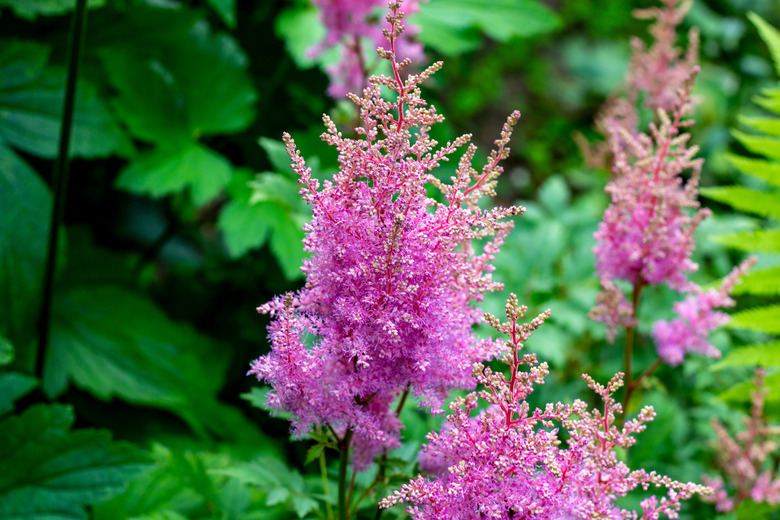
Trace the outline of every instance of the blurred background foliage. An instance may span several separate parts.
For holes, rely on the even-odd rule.
[[[310,211],[301,201],[280,136],[290,131],[320,179],[333,173],[337,156],[318,140],[325,111],[347,132],[356,114],[347,102],[326,98],[327,79],[322,69],[337,58],[333,51],[311,58],[305,51],[325,35],[316,9],[304,0],[90,0],[85,49],[76,102],[71,172],[54,295],[51,340],[44,350],[36,346],[36,329],[52,201],[51,174],[58,141],[72,0],[0,0],[0,351],[0,518],[50,519],[319,518],[334,494],[323,488],[316,462],[331,452],[288,439],[288,423],[261,410],[263,390],[246,375],[249,361],[267,352],[266,319],[253,310],[276,294],[301,286],[302,230]],[[646,23],[632,19],[632,8],[653,5],[646,0],[500,0],[486,8],[475,0],[429,0],[414,18],[430,61],[445,60],[424,94],[448,120],[434,131],[440,141],[468,132],[487,151],[510,110],[523,112],[495,202],[527,206],[497,261],[495,277],[535,312],[552,307],[553,317],[528,346],[553,367],[547,384],[534,397],[537,403],[588,396],[578,376],[585,371],[604,381],[621,368],[621,343],[607,344],[603,328],[586,318],[597,293],[591,238],[606,205],[607,171],[585,167],[576,136],[599,139],[591,123],[604,98],[622,81],[629,56],[629,37],[646,35]],[[780,357],[777,348],[753,352],[779,330],[737,327],[717,333],[714,342],[727,356],[718,366],[699,357],[651,377],[636,404],[654,404],[659,417],[641,437],[629,463],[663,471],[680,480],[696,480],[713,467],[714,453],[709,417],[717,415],[733,426],[747,410],[752,369],[759,361],[770,366],[769,418],[778,419]],[[731,134],[761,89],[778,83],[768,50],[747,18],[749,10],[778,26],[780,5],[774,0],[697,0],[682,25],[702,31],[702,70],[695,92],[699,101],[693,137],[706,161],[703,186],[740,183],[731,154],[752,154],[749,144]],[[698,283],[721,278],[741,256],[728,240],[711,236],[763,230],[770,215],[740,215],[709,190],[716,215],[698,229]],[[411,470],[422,437],[441,420],[416,413],[411,402],[406,409],[406,441],[395,462],[400,471]],[[669,316],[674,295],[659,290],[641,310],[645,324]],[[765,304],[779,291],[757,290],[741,296],[739,309]],[[655,355],[646,328],[642,332],[637,366],[650,365]],[[713,507],[693,501],[684,512],[684,518],[714,518]],[[777,248],[760,257],[763,268],[778,270]],[[506,295],[488,296],[485,310],[500,313]],[[747,506],[731,518],[759,518],[756,512]],[[363,502],[368,519],[375,505]]]

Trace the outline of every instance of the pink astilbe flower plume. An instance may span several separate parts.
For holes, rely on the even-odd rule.
[[[745,429],[732,437],[722,423],[713,418],[712,425],[718,440],[718,462],[726,477],[726,483],[722,477],[709,477],[705,475],[701,478],[715,489],[715,493],[704,500],[714,504],[719,512],[730,512],[742,501],[749,498],[757,503],[780,504],[780,475],[770,456],[777,451],[780,434],[780,427],[768,424],[763,415],[764,404],[768,389],[765,384],[765,370],[759,367],[755,374],[755,391],[751,394],[752,400],[751,416],[744,419]]]
[[[269,332],[273,351],[253,362],[250,373],[271,384],[270,407],[292,413],[294,433],[304,435],[314,426],[327,426],[340,442],[351,439],[355,465],[361,468],[382,450],[397,446],[401,425],[391,407],[394,400],[406,392],[414,392],[422,402],[438,412],[450,389],[473,387],[472,364],[493,357],[499,345],[494,341],[477,339],[471,329],[482,317],[469,303],[481,300],[485,292],[501,287],[491,279],[491,261],[513,225],[507,218],[524,211],[517,207],[484,210],[477,207],[481,197],[493,194],[500,160],[507,157],[511,130],[520,113],[511,114],[484,168],[478,172],[470,164],[476,150],[467,134],[441,147],[428,135],[432,126],[444,119],[421,98],[419,85],[441,66],[440,62],[402,81],[401,70],[408,62],[395,62],[395,42],[400,30],[399,4],[391,4],[390,51],[378,50],[392,65],[393,77],[372,77],[362,96],[349,95],[359,108],[362,126],[356,129],[359,139],[345,138],[326,115],[323,139],[338,150],[340,167],[333,179],[321,183],[313,177],[289,134],[284,138],[301,186],[300,193],[313,210],[312,222],[307,225],[304,246],[311,256],[305,261],[306,287],[296,294],[276,298],[258,309],[273,316]],[[448,184],[434,177],[433,171],[461,147],[467,146],[455,174]],[[429,198],[425,189],[436,186],[442,193],[442,203]],[[382,97],[384,88],[393,92],[393,100]],[[481,241],[481,254],[471,245]]]
[[[341,51],[340,61],[326,69],[331,82],[327,93],[335,98],[341,98],[350,92],[360,92],[365,86],[372,67],[366,61],[364,51],[387,46],[387,41],[380,27],[377,12],[382,12],[387,6],[386,0],[311,0],[320,10],[320,17],[327,30],[325,39],[307,52],[312,56],[316,56],[330,48],[339,47]],[[414,26],[409,26],[403,35],[395,39],[395,54],[402,59],[409,59],[416,62],[423,59],[423,46],[412,38],[420,29]],[[404,4],[405,14],[412,14],[419,10],[419,0],[407,0]]]
[[[510,367],[509,378],[478,363],[474,369],[475,377],[485,388],[453,401],[442,432],[429,434],[421,456],[422,467],[434,474],[427,477],[419,476],[382,501],[380,507],[390,507],[400,502],[408,503],[407,511],[417,520],[476,520],[488,518],[506,520],[588,519],[597,518],[612,519],[639,518],[638,513],[621,508],[617,500],[637,488],[663,487],[668,491],[664,497],[650,496],[641,503],[642,519],[676,518],[682,501],[697,493],[706,493],[710,489],[691,483],[682,483],[643,469],[632,470],[618,460],[616,449],[629,449],[635,442],[634,434],[641,432],[654,417],[653,407],[645,407],[636,418],[618,428],[614,421],[622,409],[612,396],[622,385],[622,374],[618,373],[605,387],[583,375],[589,387],[603,399],[603,409],[589,411],[585,403],[578,400],[572,404],[550,403],[542,409],[531,410],[526,400],[536,384],[543,384],[548,371],[546,363],[538,363],[535,354],[520,355],[523,343],[550,315],[548,310],[527,324],[517,323],[526,311],[512,294],[507,305],[508,322],[503,323],[491,316],[486,317],[492,325],[510,337],[503,359]],[[473,416],[481,398],[491,405],[485,411]],[[560,427],[568,434],[568,441],[562,442],[559,435]]]

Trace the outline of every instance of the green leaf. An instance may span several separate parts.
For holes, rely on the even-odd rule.
[[[292,499],[292,503],[295,510],[299,518],[303,518],[311,511],[318,507],[317,501],[312,498],[308,496],[294,496]]]
[[[56,293],[53,309],[53,319],[50,344],[47,353],[42,385],[48,396],[58,396],[70,382],[104,400],[119,397],[130,403],[152,406],[168,410],[180,416],[200,433],[206,428],[216,431],[231,428],[221,416],[215,396],[222,383],[220,376],[226,359],[209,339],[186,325],[171,321],[146,298],[124,289],[107,285],[103,286],[79,287]]]
[[[755,252],[767,252],[780,253],[780,229],[771,229],[769,230],[758,230],[729,233],[713,237],[713,240],[723,245],[744,251]]]
[[[22,415],[9,417],[0,426],[0,518],[35,520],[67,520],[87,518],[84,508],[108,498],[122,491],[129,479],[145,467],[145,460],[136,448],[124,443],[112,442],[109,432],[85,429],[69,431],[75,418],[70,407],[59,405],[37,405],[27,409]]]
[[[736,286],[734,290],[734,294],[775,295],[780,295],[780,266],[766,269],[756,271],[756,270],[750,272],[743,277],[741,283]]]
[[[308,465],[309,464],[316,459],[318,459],[322,453],[325,447],[325,444],[316,444],[311,446],[307,452],[307,454],[304,465]]]
[[[750,402],[752,393],[755,389],[753,382],[752,381],[746,381],[730,388],[718,395],[719,398],[725,401],[738,402]],[[767,403],[775,403],[780,402],[780,373],[775,373],[765,377],[765,384],[769,391],[766,397]]]
[[[740,124],[761,132],[767,134],[780,136],[780,118],[764,117],[750,117],[742,115],[737,117]]]
[[[712,366],[713,371],[738,366],[747,366],[780,367],[780,340],[775,342],[759,344],[742,347],[732,351],[720,361]]]
[[[162,148],[140,157],[121,172],[117,180],[117,186],[128,191],[158,197],[181,191],[188,188],[196,205],[202,205],[213,199],[229,183],[232,172],[232,166],[226,158],[204,146],[194,143],[179,149]]]
[[[290,157],[286,149],[286,145],[281,141],[274,140],[266,137],[260,137],[258,142],[265,152],[269,160],[276,172],[288,175],[288,177],[293,174],[291,167]]]
[[[321,58],[315,58],[309,55],[308,51],[325,38],[327,32],[319,17],[317,9],[310,6],[287,8],[280,13],[275,22],[275,34],[283,39],[288,53],[293,59],[297,67],[303,69],[310,68],[321,62]]]
[[[723,203],[727,204],[740,211],[756,214],[764,217],[768,217],[780,219],[780,191],[767,192],[763,191],[759,191],[742,186],[726,186],[724,187],[709,187],[700,189],[701,193],[707,197]],[[780,140],[777,145],[780,146]]]
[[[210,5],[228,27],[232,29],[235,28],[236,20],[236,0],[207,0]]]
[[[0,8],[7,6],[13,10],[16,16],[29,20],[34,20],[38,15],[47,16],[61,15],[75,8],[76,0],[0,0]],[[88,0],[87,4],[88,8],[95,8],[105,5],[106,0]]]
[[[23,374],[12,372],[0,373],[0,416],[13,410],[15,401],[30,392],[37,384],[36,378]]]
[[[46,158],[53,158],[57,155],[65,86],[66,72],[61,68],[44,68],[48,60],[49,48],[37,43],[20,41],[0,42],[0,78],[10,78],[0,80],[0,139],[31,154]],[[95,88],[84,79],[80,79],[77,87],[71,145],[71,155],[86,157],[107,156],[118,148],[121,140],[120,130],[99,99]],[[14,74],[20,74],[15,78],[10,77]]]
[[[780,75],[780,32],[755,13],[751,12],[748,13],[748,17],[758,30],[761,37],[769,48],[778,75]]]
[[[780,115],[780,88],[775,88],[769,87],[761,90],[762,95],[753,97],[753,101],[766,110],[774,113]]]
[[[10,365],[13,362],[15,355],[13,344],[6,338],[0,335],[0,366]]]
[[[571,194],[567,185],[563,178],[557,174],[548,178],[539,189],[537,197],[539,202],[553,215],[558,214],[564,209],[569,206]]]
[[[281,487],[279,487],[271,490],[268,494],[266,500],[266,505],[270,506],[282,503],[288,499],[290,495],[289,489]]]
[[[173,146],[170,142],[180,143],[195,140],[204,135],[233,133],[245,129],[254,118],[253,106],[258,96],[247,73],[247,58],[234,39],[225,34],[212,34],[208,26],[202,22],[193,25],[183,40],[165,41],[156,45],[146,42],[113,46],[100,53],[110,81],[118,93],[114,101],[115,108],[134,136],[146,141]],[[144,17],[132,21],[140,26],[136,29],[145,32]]]
[[[733,314],[731,322],[727,326],[731,328],[755,330],[771,334],[780,334],[780,304],[775,304],[742,311]]]
[[[733,166],[742,172],[760,179],[769,184],[776,187],[780,187],[780,163],[776,162],[770,162],[766,160],[758,158],[750,158],[741,156],[734,154],[729,154],[725,157]]]
[[[303,241],[305,235],[302,229],[307,217],[293,218],[297,216],[292,214],[291,218],[280,218],[273,220],[273,233],[271,237],[271,250],[278,262],[287,280],[294,280],[303,277],[303,273],[300,269],[302,265],[302,260],[304,256]]]
[[[435,20],[434,24],[448,24],[455,33],[475,26],[497,41],[505,42],[514,37],[529,37],[550,32],[560,26],[560,20],[554,12],[545,6],[533,0],[493,0],[488,9],[481,0],[431,0],[421,5],[420,12],[415,19],[422,27],[420,38],[427,45],[425,29],[430,20]]]
[[[0,206],[4,215],[0,220],[0,335],[16,341],[27,331],[32,330],[37,313],[42,283],[42,275],[45,262],[52,201],[47,187],[24,161],[0,141]]]
[[[749,134],[736,130],[732,130],[732,134],[745,148],[754,153],[763,155],[774,160],[780,160],[780,139],[773,137]]]
[[[466,27],[454,30],[451,24],[438,18],[420,13],[410,18],[411,23],[417,24],[422,28],[418,38],[426,47],[431,48],[448,57],[456,56],[476,50],[482,45],[482,37],[479,29]]]

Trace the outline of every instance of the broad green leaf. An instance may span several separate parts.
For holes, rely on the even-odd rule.
[[[26,163],[0,141],[0,206],[4,215],[0,219],[0,334],[12,340],[17,340],[32,329],[38,309],[46,254],[52,201],[47,187]]]
[[[12,372],[0,373],[0,416],[13,410],[15,401],[30,392],[37,384],[37,380],[33,377],[28,375]]]
[[[52,16],[61,15],[75,8],[76,0],[0,0],[0,8],[7,6],[13,10],[16,16],[29,20],[33,20],[38,16]],[[88,0],[87,5],[90,9],[105,5],[106,0]]]
[[[744,294],[765,295],[767,296],[780,294],[780,267],[774,267],[766,269],[751,271],[743,277],[741,283],[736,286],[734,290],[734,294]]]
[[[127,402],[166,409],[180,416],[197,431],[226,429],[215,416],[218,406],[215,396],[221,385],[225,356],[217,353],[216,347],[211,341],[188,326],[172,321],[146,298],[119,287],[107,286],[90,286],[58,292],[54,300],[51,339],[46,358],[43,382],[44,391],[51,396],[58,396],[70,382],[102,399],[122,398]]]
[[[233,133],[244,129],[254,118],[253,106],[258,96],[247,73],[247,58],[234,39],[225,34],[213,34],[205,22],[193,24],[185,40],[155,44],[126,45],[118,44],[105,50],[101,54],[110,81],[118,93],[114,101],[115,108],[134,136],[146,141],[173,146],[170,142],[179,143],[195,140],[204,135]],[[139,26],[138,31],[144,31],[145,27]]]
[[[778,75],[780,75],[780,32],[774,27],[769,24],[755,13],[748,13],[748,17],[758,30],[761,37],[769,48]]]
[[[780,219],[780,191],[759,191],[742,186],[731,186],[702,188],[701,193],[707,197],[729,205],[740,211],[756,214],[764,217],[768,217]],[[777,145],[780,147],[780,140]]]
[[[780,229],[771,229],[767,230],[762,230],[746,231],[724,234],[713,237],[713,240],[721,244],[740,250],[752,252],[767,252],[780,253]]]
[[[292,504],[299,518],[303,518],[311,511],[318,507],[317,501],[310,497],[303,495],[292,497]]]
[[[31,154],[46,158],[54,158],[57,154],[63,104],[66,74],[64,69],[56,67],[48,68],[43,67],[48,60],[49,49],[41,44],[22,41],[0,42],[0,78],[9,78],[16,73],[18,79],[0,79],[0,139],[11,145]],[[70,153],[76,156],[89,157],[106,156],[116,150],[121,140],[120,130],[99,99],[94,87],[81,78],[77,87]]]
[[[296,215],[292,215],[293,218],[278,218],[273,221],[273,230],[270,247],[282,270],[285,276],[289,280],[294,280],[303,276],[302,270],[300,270],[304,256],[303,241],[305,235],[302,228],[308,218],[301,216],[295,219]]]
[[[207,0],[207,1],[222,20],[230,29],[235,28],[236,20],[236,0]]]
[[[122,491],[128,480],[143,469],[146,461],[136,448],[124,443],[112,442],[109,432],[85,429],[70,431],[75,416],[69,406],[55,405],[34,405],[19,416],[13,416],[0,423],[0,519],[59,520],[86,519],[85,507],[104,500]]]
[[[316,459],[318,459],[322,453],[326,445],[318,443],[310,447],[308,451],[307,450],[307,455],[305,460],[304,465],[308,465],[309,464]]]
[[[762,95],[754,97],[753,100],[756,104],[760,106],[766,110],[774,113],[780,115],[780,88],[769,87],[761,90]]]
[[[758,135],[749,134],[736,130],[732,130],[732,134],[745,148],[754,153],[763,155],[771,159],[780,160],[780,138]]]
[[[758,178],[775,187],[780,187],[780,163],[776,162],[770,162],[766,160],[758,158],[750,158],[741,156],[734,154],[729,154],[725,157],[735,168],[744,173]]]
[[[751,398],[751,394],[755,391],[755,386],[751,380],[734,386],[719,394],[718,397],[724,401],[739,402],[750,402]],[[767,403],[775,403],[780,402],[780,372],[768,375],[765,379],[765,384],[769,391],[766,397]]]
[[[416,14],[410,18],[411,23],[417,24],[422,28],[418,37],[425,46],[431,48],[444,55],[450,57],[470,52],[482,46],[482,37],[480,31],[474,27],[461,28],[454,31],[452,25],[433,16]]]
[[[742,347],[734,350],[721,360],[712,366],[712,370],[719,370],[730,367],[739,366],[747,366],[780,367],[780,341],[776,341],[769,343],[759,344]]]
[[[304,8],[296,6],[286,9],[280,13],[275,22],[275,33],[284,40],[288,54],[293,58],[297,67],[303,69],[310,68],[321,62],[321,58],[313,58],[308,51],[323,40],[326,35],[326,30],[319,18],[317,9],[310,6]]]
[[[489,9],[481,0],[431,0],[421,5],[420,13],[414,19],[422,26],[421,37],[424,44],[430,44],[425,39],[427,21],[433,19],[436,23],[449,25],[453,31],[458,32],[475,26],[494,39],[504,42],[514,37],[529,37],[553,31],[559,26],[560,20],[554,12],[540,3],[532,0],[497,0],[490,2]]]
[[[286,145],[281,141],[274,140],[266,137],[260,137],[258,142],[265,152],[275,171],[289,176],[293,175],[290,157],[286,149]]]
[[[15,353],[13,345],[6,337],[0,336],[0,366],[8,365],[12,363],[15,357]]]
[[[270,505],[269,506],[277,504],[282,503],[288,499],[290,495],[289,489],[280,487],[271,490],[268,494],[266,500],[266,505]]]
[[[121,172],[117,180],[117,186],[128,191],[158,197],[189,189],[195,204],[202,205],[214,199],[230,180],[232,169],[230,162],[223,156],[202,145],[193,143],[180,149],[162,148],[141,156]]]
[[[770,334],[780,334],[780,305],[776,304],[741,311],[733,314],[732,319],[728,326],[732,328],[756,330]]]
[[[569,206],[571,194],[567,185],[562,177],[555,175],[546,180],[544,184],[539,189],[537,196],[539,202],[553,215],[558,214]]]

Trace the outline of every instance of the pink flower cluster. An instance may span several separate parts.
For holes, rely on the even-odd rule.
[[[712,478],[705,475],[701,478],[716,491],[704,500],[714,504],[719,512],[730,512],[742,501],[749,498],[757,503],[765,502],[771,505],[780,504],[780,476],[771,463],[770,455],[776,452],[778,445],[776,438],[780,435],[780,427],[769,425],[763,417],[764,400],[768,391],[765,385],[765,370],[760,368],[756,370],[755,381],[756,389],[752,395],[752,407],[751,416],[745,419],[745,429],[732,438],[724,426],[716,419],[711,420],[718,440],[718,458],[732,489],[731,496],[721,476]]]
[[[355,129],[360,138],[345,138],[326,115],[323,139],[338,150],[340,167],[334,178],[321,184],[311,174],[289,134],[284,137],[301,185],[301,194],[314,211],[303,246],[311,255],[304,263],[306,286],[299,293],[277,298],[259,308],[275,318],[270,327],[271,352],[253,362],[250,373],[272,385],[268,400],[270,407],[292,413],[294,432],[303,436],[314,426],[327,426],[337,439],[352,440],[355,466],[364,467],[379,451],[396,446],[401,426],[391,407],[398,395],[411,391],[436,412],[452,388],[471,388],[474,383],[470,373],[473,363],[495,356],[497,342],[476,339],[471,327],[482,318],[469,302],[481,300],[484,293],[501,287],[491,279],[491,261],[513,225],[507,218],[522,212],[522,208],[479,209],[480,197],[493,194],[500,160],[508,155],[507,142],[520,113],[511,114],[484,168],[478,172],[470,165],[477,148],[469,143],[449,184],[441,181],[432,172],[471,139],[467,134],[441,147],[428,135],[432,126],[444,119],[420,97],[419,84],[442,66],[440,62],[402,82],[394,48],[398,12],[391,13],[390,51],[383,53],[391,62],[394,77],[372,77],[363,97],[349,96],[359,107],[363,126]],[[427,189],[440,189],[442,203],[429,197]],[[381,96],[384,88],[395,92],[391,101]],[[471,246],[478,241],[483,243],[480,254]]]
[[[407,510],[416,520],[475,520],[488,518],[507,520],[520,518],[538,520],[547,519],[638,518],[637,513],[617,506],[617,499],[637,488],[666,487],[668,493],[660,499],[652,495],[641,502],[642,518],[656,520],[662,515],[675,519],[682,500],[710,490],[700,485],[676,482],[667,477],[640,469],[632,471],[618,459],[616,450],[630,448],[635,442],[634,434],[641,432],[654,417],[652,407],[645,407],[636,418],[617,428],[615,419],[622,409],[612,396],[622,385],[622,373],[618,373],[605,387],[586,376],[582,376],[604,402],[603,409],[589,411],[586,404],[579,400],[570,405],[557,403],[531,411],[526,399],[536,384],[542,384],[548,371],[546,363],[539,364],[533,354],[519,355],[523,344],[549,315],[549,310],[525,325],[517,324],[526,310],[512,294],[507,305],[508,322],[502,323],[492,316],[486,317],[496,328],[510,337],[503,360],[510,366],[510,379],[480,364],[475,365],[475,377],[485,388],[454,401],[441,434],[431,433],[421,455],[423,468],[435,473],[428,477],[419,476],[382,501],[379,506],[388,507],[400,502],[410,503]],[[480,398],[491,405],[484,412],[472,417]],[[564,444],[556,423],[561,425],[568,439]]]
[[[681,364],[686,352],[694,352],[718,359],[721,353],[706,339],[710,332],[727,323],[731,317],[714,309],[730,307],[736,303],[728,296],[741,276],[755,264],[757,257],[751,257],[734,269],[722,282],[719,288],[703,291],[697,287],[695,291],[680,302],[673,304],[678,317],[671,321],[659,320],[654,325],[652,331],[659,356],[667,363],[673,366]]]
[[[387,5],[387,0],[311,0],[320,10],[320,17],[327,30],[325,40],[309,50],[309,55],[316,56],[330,48],[340,46],[341,54],[339,62],[326,68],[331,82],[327,93],[335,98],[341,98],[350,92],[359,93],[365,86],[372,66],[367,63],[367,57],[373,56],[377,47],[387,48],[387,40],[380,28],[378,21]],[[405,37],[397,39],[395,52],[397,56],[417,61],[423,59],[423,46],[411,39],[420,29],[410,25],[406,31]],[[419,11],[419,0],[406,0],[405,5],[406,15]]]

